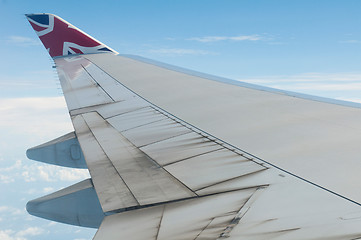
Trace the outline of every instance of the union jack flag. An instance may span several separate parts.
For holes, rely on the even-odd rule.
[[[108,47],[80,30],[64,20],[54,15],[50,14],[30,14],[26,16],[31,25],[39,37],[45,47],[48,51],[51,57],[64,56],[74,54],[81,54],[103,52],[116,52]]]

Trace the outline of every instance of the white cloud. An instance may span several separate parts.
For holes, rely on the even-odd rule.
[[[23,171],[25,172],[21,172],[23,173],[21,174],[25,182],[32,182],[36,181],[36,178],[32,176],[31,177],[29,171]]]
[[[53,221],[50,222],[46,225],[49,227],[58,225],[58,223]]]
[[[339,41],[342,43],[353,43],[360,44],[361,42],[360,40],[356,40],[352,39],[354,40],[349,40]]]
[[[201,42],[209,42],[228,41],[256,41],[261,40],[264,38],[259,35],[255,35],[257,34],[253,35],[247,35],[229,36],[213,36],[197,37],[193,37],[186,40],[189,40]]]
[[[320,91],[342,91],[357,90],[361,90],[361,82],[359,83],[297,83],[286,87],[287,89],[295,91],[309,90]],[[285,88],[285,86],[283,85],[274,85],[275,88]]]
[[[54,188],[50,187],[46,187],[44,188],[43,189],[43,193],[49,193],[54,191]]]
[[[10,183],[15,181],[15,176],[13,173],[13,171],[18,170],[21,168],[21,161],[19,160],[12,165],[8,167],[2,168],[0,168],[0,183],[1,183],[5,184]]]
[[[34,194],[38,192],[37,189],[33,188],[29,189],[26,191],[26,193],[32,195],[30,194]],[[26,198],[25,197],[25,199],[26,199]]]
[[[0,239],[3,240],[27,240],[26,236],[37,236],[45,233],[44,229],[37,227],[29,227],[25,229],[17,232],[13,230],[9,229],[5,230],[0,230]]]
[[[27,227],[29,228],[20,231],[16,233],[17,238],[18,237],[33,236],[35,236],[40,235],[44,233],[45,232],[44,229],[37,227]]]
[[[245,79],[247,78],[240,79],[238,80],[260,84],[265,83],[281,83],[310,82],[337,82],[335,81],[344,82],[361,82],[361,73],[349,73],[307,73],[292,75],[265,76]]]
[[[0,85],[2,91],[7,90],[12,91],[19,94],[20,92],[25,91],[30,92],[28,91],[34,92],[42,89],[43,93],[48,90],[55,92],[61,92],[55,90],[59,85],[58,78],[54,74],[56,70],[52,69],[51,70],[37,71],[33,71],[19,72],[10,74],[5,72],[0,72],[0,80],[1,78]],[[56,81],[48,81],[53,79]]]
[[[14,44],[18,46],[28,46],[41,45],[40,41],[32,38],[21,36],[9,36],[8,38],[8,42],[12,44]]]
[[[44,193],[47,194],[55,191],[53,187],[45,187],[41,189],[33,188],[31,188],[26,191],[25,192],[25,193],[30,194],[30,195],[43,193],[44,195]],[[35,178],[34,181],[36,180]]]
[[[361,89],[361,73],[306,73],[302,74],[292,75],[272,76],[243,79],[239,79],[240,81],[263,85],[274,88],[304,93],[342,100],[356,102],[360,102],[359,94],[358,93]]]
[[[24,210],[14,208],[11,213],[13,215],[17,215],[26,214],[25,209],[22,209]]]
[[[275,88],[284,89],[295,91],[304,90],[332,91],[340,91],[357,90],[361,90],[361,73],[307,73],[303,74],[293,75],[273,76],[243,79],[238,79],[241,81],[258,84],[264,84]]]
[[[5,175],[0,174],[0,183],[2,183],[6,184],[14,182],[15,180],[13,177]]]
[[[63,181],[75,181],[84,179],[90,177],[88,170],[82,169],[62,169],[57,172],[57,174],[58,178]]]
[[[0,172],[9,172],[14,170],[17,169],[21,168],[22,164],[21,160],[17,160],[12,166],[3,168],[0,168]]]
[[[48,97],[46,98],[0,98],[0,129],[3,135],[7,137],[0,141],[0,150],[7,156],[13,156],[15,150],[21,160],[22,159],[27,148],[43,143],[73,130],[64,99],[63,97]],[[46,165],[31,161],[22,162],[22,160],[14,161],[11,166],[0,168],[0,183],[3,184],[21,180],[28,182],[43,181],[47,182],[60,181],[75,181],[84,179],[89,177],[88,171],[83,169],[71,169],[50,165]],[[18,154],[20,142],[27,142],[21,149],[22,154]],[[50,192],[50,187],[42,191],[45,192]],[[19,142],[17,145],[13,143]]]
[[[20,209],[10,206],[0,206],[0,213],[6,213],[6,215],[20,215],[25,213],[25,209]]]
[[[361,98],[352,98],[342,97],[338,97],[337,99],[346,101],[355,102],[361,103]]]
[[[163,48],[159,49],[152,49],[148,51],[151,53],[169,55],[204,55],[211,54],[213,53],[208,51],[202,50],[191,49],[173,48]]]
[[[12,230],[0,230],[0,239],[3,240],[26,240],[25,238],[21,237],[14,236],[14,231]]]
[[[0,206],[0,213],[3,212],[5,212],[9,210],[11,208],[8,206]]]
[[[0,183],[9,183],[13,182],[18,178],[22,179],[26,182],[45,181],[45,182],[64,181],[73,181],[82,180],[90,177],[89,173],[87,169],[75,169],[60,167],[60,166],[41,164],[43,163],[31,162],[29,160],[29,164],[23,164],[22,161],[18,160],[11,167],[0,168]],[[42,192],[46,193],[54,190],[50,187],[44,188]],[[30,189],[25,193],[32,194],[39,191],[33,189]],[[0,206],[0,212],[2,210]]]
[[[72,131],[71,121],[70,121],[66,107],[65,101],[63,97],[49,97],[45,98],[4,98],[0,99],[0,126],[5,130],[10,129],[17,132],[22,135],[31,134],[38,136],[47,136],[51,133],[58,132],[64,133]]]
[[[65,168],[57,166],[51,165],[46,165],[35,163],[30,165],[26,165],[22,167],[23,171],[21,175],[26,182],[43,181],[47,182],[64,181],[73,181],[82,180],[90,177],[88,170],[84,169],[77,169]],[[53,189],[49,188],[45,188],[43,192],[49,192]]]
[[[41,180],[43,180],[49,182],[53,179],[49,177],[49,174],[51,174],[53,169],[49,166],[37,166],[37,174]]]

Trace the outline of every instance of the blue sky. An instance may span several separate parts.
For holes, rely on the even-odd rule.
[[[50,58],[23,15],[27,13],[48,12],[56,14],[121,53],[134,54],[187,68],[220,76],[283,89],[334,98],[361,102],[361,8],[361,1],[303,0],[242,0],[142,1],[40,1],[0,0],[0,50],[2,54],[0,60],[0,190],[0,239],[11,240],[54,239],[91,239],[95,231],[51,222],[30,216],[24,209],[27,201],[70,185],[88,177],[88,172],[45,165],[27,160],[25,153],[26,149],[71,131],[72,127]]]

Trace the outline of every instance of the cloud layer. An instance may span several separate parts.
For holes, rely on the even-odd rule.
[[[158,49],[152,49],[147,52],[152,53],[166,55],[175,55],[179,56],[186,55],[206,55],[211,54],[213,53],[208,51],[202,50],[192,49],[174,48],[162,48]]]
[[[41,45],[40,41],[32,38],[21,36],[9,36],[8,38],[8,42],[12,44],[14,44],[18,46],[30,46]]]
[[[253,34],[255,35],[246,35],[228,36],[211,36],[197,37],[193,37],[186,40],[188,40],[202,42],[210,42],[229,41],[258,41],[264,39],[259,35]]]
[[[37,227],[28,227],[28,228],[21,230],[17,232],[9,229],[5,230],[0,230],[0,239],[3,240],[26,240],[28,236],[37,236],[42,234],[46,231],[44,229]]]
[[[22,135],[30,134],[41,135],[41,136],[52,135],[51,133],[58,132],[71,131],[72,129],[70,119],[67,112],[65,101],[63,97],[50,97],[48,98],[6,98],[0,99],[0,129],[4,128],[4,130],[9,129],[22,133]]]
[[[47,98],[12,98],[0,99],[0,127],[3,137],[0,141],[0,162],[6,162],[5,167],[0,167],[0,183],[7,184],[20,180],[27,182],[42,181],[50,182],[57,181],[75,181],[84,179],[89,177],[88,171],[81,169],[70,169],[36,162],[24,159],[26,149],[67,133],[73,131],[66,107],[66,105],[63,97],[49,97]]]
[[[326,97],[355,102],[361,102],[360,94],[359,93],[361,89],[361,73],[305,73],[303,74],[276,76],[269,76],[250,78],[245,78],[239,79],[240,81],[269,86],[269,87],[286,90]]]

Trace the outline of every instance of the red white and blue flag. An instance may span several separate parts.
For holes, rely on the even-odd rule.
[[[59,17],[51,14],[28,14],[26,16],[31,25],[39,37],[45,47],[48,51],[51,57],[64,56],[74,54],[83,54],[90,53],[107,52],[111,52],[116,53],[115,51],[98,41],[93,38]]]

